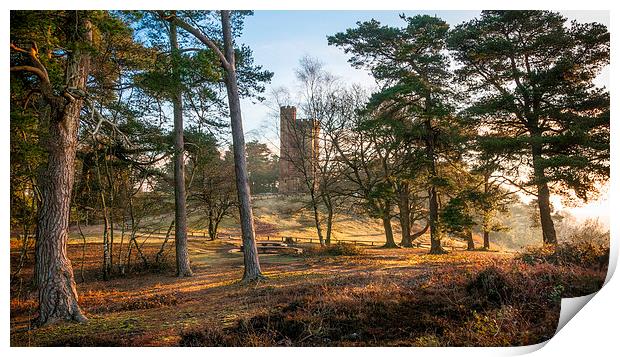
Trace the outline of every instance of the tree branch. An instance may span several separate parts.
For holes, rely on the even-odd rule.
[[[103,116],[95,107],[94,102],[87,98],[84,98],[84,100],[87,104],[91,111],[91,118],[95,117],[99,120],[96,124],[95,130],[91,132],[91,135],[94,139],[102,124],[104,123],[110,126],[114,132],[116,132],[127,145],[131,147],[134,146],[128,136],[121,131],[118,127],[118,125],[112,122]]]
[[[12,43],[10,44],[10,48],[18,52],[26,54],[30,57],[33,62],[35,66],[17,66],[11,67],[10,71],[27,71],[36,74],[43,83],[51,89],[51,86],[48,74],[46,69],[40,61],[38,57],[38,48],[35,42],[33,42],[30,51],[23,49],[18,47]]]
[[[45,73],[38,68],[31,66],[21,65],[23,66],[14,66],[10,68],[10,71],[13,72],[23,71],[30,72],[36,75],[40,80],[45,81],[47,80],[46,77]]]
[[[166,15],[165,11],[156,11],[160,18],[164,20],[174,24],[193,35],[204,44],[216,53],[221,62],[222,66],[228,71],[230,70],[234,70],[234,64],[232,65],[228,62],[224,54],[217,45],[214,41],[207,36],[201,31],[197,29],[175,15]]]

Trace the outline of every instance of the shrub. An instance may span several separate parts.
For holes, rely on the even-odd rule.
[[[323,246],[315,246],[304,249],[307,255],[313,255],[336,256],[354,256],[363,254],[363,249],[353,244],[338,242],[340,243]]]
[[[441,343],[438,337],[434,335],[424,335],[414,339],[413,345],[417,347],[441,347]]]
[[[596,219],[587,219],[583,222],[571,222],[566,225],[562,224],[557,229],[558,237],[560,243],[568,242],[571,243],[591,243],[608,247],[610,239],[610,231]]]
[[[477,274],[474,278],[469,281],[466,288],[468,293],[480,299],[483,299],[497,306],[501,305],[509,298],[513,291],[510,280],[504,272],[496,267],[489,267]]]
[[[516,259],[531,264],[547,263],[562,266],[577,266],[588,269],[603,269],[607,267],[609,259],[609,248],[601,244],[596,244],[588,242],[580,242],[576,243],[562,243],[554,246],[548,245],[541,247],[532,247],[528,248],[523,252],[517,255]]]
[[[235,336],[231,334],[224,334],[222,330],[214,328],[208,325],[202,329],[198,330],[185,331],[181,333],[181,337],[179,345],[185,347],[200,347],[211,346],[226,347],[237,346]]]
[[[516,261],[507,261],[507,264],[490,266],[474,272],[470,278],[453,274],[437,280],[428,279],[422,286],[418,280],[403,281],[401,285],[392,284],[391,279],[363,281],[356,285],[350,278],[337,278],[320,285],[305,286],[305,290],[291,289],[284,295],[287,301],[265,312],[239,320],[232,326],[222,328],[216,325],[205,326],[200,330],[184,332],[181,336],[181,345],[186,346],[460,346],[499,346],[535,344],[551,338],[557,326],[561,297],[589,294],[599,289],[604,278],[598,271],[552,265],[545,263],[532,266]]]
[[[173,293],[163,294],[156,294],[137,297],[128,296],[123,298],[115,299],[112,303],[108,302],[100,302],[96,304],[90,303],[86,305],[87,311],[91,313],[111,312],[118,311],[124,311],[143,310],[168,306],[175,306],[179,303],[178,293],[174,292]]]

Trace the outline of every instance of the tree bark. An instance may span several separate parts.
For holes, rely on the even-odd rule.
[[[35,323],[40,326],[63,320],[72,320],[82,322],[86,320],[78,304],[78,299],[73,270],[67,255],[68,230],[70,213],[71,195],[74,181],[77,141],[80,113],[84,100],[78,97],[70,99],[56,96],[52,97],[48,92],[46,96],[50,111],[47,124],[49,132],[41,141],[47,152],[47,163],[40,173],[41,204],[38,214],[36,253],[36,280],[38,288],[38,316]],[[90,55],[77,46],[68,54],[66,74],[66,87],[84,91],[90,68]],[[90,43],[92,39],[92,26],[86,18],[80,19],[75,17],[77,31],[70,30],[76,37],[73,41]]]
[[[311,202],[313,211],[313,215],[317,232],[317,234],[321,246],[324,246],[325,244],[320,221],[320,217],[318,207],[316,196],[316,195],[313,188],[312,187],[310,191],[311,197]]]
[[[214,241],[216,233],[215,222],[215,215],[213,211],[213,209],[209,209],[208,212],[208,231],[210,239]]]
[[[218,219],[215,223],[213,228],[213,232],[211,237],[211,240],[213,240],[217,239],[218,230],[219,224],[221,219]]]
[[[384,228],[386,238],[386,242],[383,248],[398,248],[394,240],[393,232],[391,224],[391,219],[389,209],[385,208],[383,213],[382,220]]]
[[[223,219],[227,209],[225,206],[223,206],[218,208],[218,212],[214,212],[215,209],[211,208],[208,211],[208,231],[210,240],[215,240],[217,237],[218,228],[220,223]],[[222,205],[226,205],[223,202]]]
[[[327,214],[326,233],[325,242],[326,246],[331,244],[331,239],[333,223],[333,219],[334,215],[333,208],[330,204],[327,207]]]
[[[162,262],[163,255],[165,251],[165,246],[169,240],[170,234],[175,223],[173,219],[170,224],[166,233],[166,235],[159,250],[156,255],[155,261],[156,265]]]
[[[87,244],[86,238],[82,231],[80,223],[80,219],[79,212],[76,212],[78,217],[76,221],[77,223],[77,227],[80,235],[82,239],[82,254],[81,259],[80,272],[81,282],[83,283],[85,282],[84,269],[85,258],[86,242]]]
[[[113,181],[110,172],[109,166],[107,161],[104,155],[104,165],[106,172],[106,176],[108,184],[110,191],[110,203],[108,211],[109,227],[109,240],[108,244],[109,248],[108,261],[108,274],[112,272],[113,262],[114,253],[113,255],[114,243],[114,215],[113,217],[114,209],[114,197],[115,195]]]
[[[553,221],[551,215],[550,201],[549,198],[550,195],[547,183],[543,183],[538,185],[538,203],[540,214],[541,223],[543,235],[543,242],[546,244],[557,244],[557,239]]]
[[[430,254],[442,254],[446,252],[441,246],[441,233],[439,229],[439,207],[437,194],[435,184],[431,181],[431,186],[429,192],[429,217],[431,245]],[[426,135],[426,152],[431,179],[434,180],[437,175],[435,163],[435,144],[434,131],[430,119],[425,121]]]
[[[176,272],[178,277],[192,276],[192,273],[188,251],[187,232],[187,220],[184,157],[184,136],[182,105],[182,93],[180,83],[179,65],[178,62],[180,58],[177,36],[177,29],[175,23],[170,23],[170,43],[172,51],[174,78],[176,79],[173,97],[174,132],[175,140],[174,170],[175,180],[175,237],[176,259]]]
[[[424,228],[421,230],[415,233],[410,235],[410,241],[412,244],[413,245],[414,240],[421,236],[427,232],[430,226],[428,220]]]
[[[110,259],[110,250],[109,233],[110,229],[109,218],[109,213],[106,201],[100,169],[99,160],[98,155],[95,162],[98,182],[100,189],[100,196],[104,227],[103,228],[103,258],[102,273],[103,279],[107,281],[110,277],[111,268]],[[104,152],[104,160],[107,158]]]
[[[226,85],[231,121],[237,192],[239,203],[239,211],[242,234],[242,238],[244,253],[244,262],[245,268],[243,281],[247,282],[264,279],[261,271],[255,239],[255,234],[247,167],[245,152],[245,143],[243,131],[239,94],[236,75],[234,51],[231,27],[230,15],[229,11],[221,10],[221,18],[223,33],[225,56],[229,66],[224,66],[226,70]]]
[[[126,231],[127,226],[126,223],[126,209],[123,209],[121,225],[121,233],[119,245],[118,260],[118,270],[119,274],[123,275],[125,270],[124,266],[123,255],[123,250],[124,238]],[[125,187],[127,188],[126,184],[125,182]]]
[[[132,246],[135,246],[139,256],[141,259],[145,268],[149,265],[147,260],[142,251],[136,239],[136,235],[138,230],[138,227],[136,223],[134,211],[133,206],[133,195],[130,195],[129,200],[129,209],[131,225],[131,232],[129,240],[129,246],[127,254],[127,266],[130,270],[130,265],[132,249]]]
[[[468,251],[472,251],[475,250],[475,246],[473,238],[473,232],[469,228],[465,234],[465,235],[467,243],[467,249]]]
[[[407,183],[403,183],[400,188],[399,197],[399,211],[400,215],[401,235],[401,240],[400,245],[403,247],[413,247],[410,234],[410,217],[409,194],[409,186]]]
[[[235,164],[236,183],[239,202],[239,212],[244,253],[244,264],[245,268],[243,280],[245,282],[264,279],[261,271],[255,239],[255,235],[248,175],[240,102],[235,65],[235,59],[230,15],[230,11],[222,10],[220,14],[221,18],[224,51],[210,38],[199,30],[175,16],[167,16],[165,12],[158,11],[159,15],[165,20],[177,25],[193,35],[215,53],[221,61],[221,65],[226,73],[225,78],[231,121],[231,127],[233,143],[233,153]]]
[[[431,242],[431,247],[430,254],[442,254],[446,252],[441,246],[440,232],[438,227],[439,215],[439,210],[436,190],[433,185],[430,190],[429,205],[429,224],[431,232],[430,234]]]
[[[485,250],[489,250],[490,248],[490,244],[489,233],[488,231],[484,231],[483,234],[483,247]]]
[[[532,145],[532,151],[535,181],[536,181],[538,197],[537,197],[544,244],[557,244],[557,239],[553,221],[551,215],[550,194],[547,181],[541,161],[542,161],[542,145],[535,141]]]

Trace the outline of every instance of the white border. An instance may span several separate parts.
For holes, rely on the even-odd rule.
[[[325,0],[305,1],[277,1],[273,0],[251,1],[246,0],[196,1],[178,0],[173,2],[160,0],[148,1],[123,0],[119,1],[82,0],[78,1],[53,1],[42,1],[9,2],[6,10],[0,13],[5,46],[9,44],[9,9],[142,9],[169,8],[198,9],[214,9],[224,7],[230,9],[274,9],[379,10],[383,9],[406,10],[455,10],[492,8],[513,9],[590,10],[610,10],[610,31],[612,35],[612,64],[610,74],[610,83],[617,83],[619,78],[613,60],[618,57],[618,37],[614,35],[617,27],[613,25],[616,17],[618,2],[593,0],[585,1],[564,0],[558,1],[523,0],[502,2],[485,0],[457,1],[395,1],[389,0],[375,1],[363,0],[338,2]],[[564,328],[541,349],[536,354],[541,356],[550,355],[590,355],[603,353],[608,356],[616,347],[619,312],[620,282],[612,279]],[[410,357],[412,353],[435,356],[454,355],[471,355],[482,356],[511,355],[533,352],[546,344],[534,346],[507,348],[454,348],[450,349],[418,348],[323,348],[319,350],[307,348],[288,348],[182,349],[149,349],[145,348],[115,349],[114,353],[128,354],[145,353],[157,355],[167,355],[171,353],[182,353],[186,355],[202,355],[216,353],[248,356],[255,355],[286,356],[290,355],[315,357],[317,353],[338,354],[374,355],[379,354]],[[107,353],[111,352],[101,348],[37,348],[9,348],[9,280],[8,267],[9,247],[8,239],[3,243],[0,258],[6,270],[1,276],[4,287],[1,295],[5,318],[1,328],[4,337],[2,349],[10,354],[27,354],[44,353],[51,356],[62,356]],[[0,135],[4,155],[0,155],[2,166],[0,193],[4,203],[9,205],[9,101],[8,70],[1,72],[3,105]],[[618,212],[617,165],[617,140],[614,134],[612,138],[612,157],[610,199],[611,212]],[[618,243],[618,222],[611,218],[612,246],[612,266],[616,266]],[[9,230],[9,209],[5,206],[2,215],[1,227],[7,238]],[[1,53],[6,70],[9,65],[9,48]],[[612,133],[617,133],[617,126],[612,119]],[[612,107],[616,108],[616,97],[612,96]],[[614,273],[611,268],[608,278]]]

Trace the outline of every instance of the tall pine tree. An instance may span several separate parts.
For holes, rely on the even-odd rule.
[[[370,69],[376,80],[383,86],[371,99],[368,107],[386,119],[390,117],[404,122],[409,129],[407,135],[409,140],[417,145],[424,154],[423,160],[427,171],[429,196],[429,220],[431,240],[431,253],[442,253],[439,214],[438,188],[442,181],[438,173],[437,166],[445,137],[442,133],[451,116],[449,81],[451,76],[449,69],[449,59],[445,52],[446,38],[449,28],[448,24],[439,18],[426,15],[407,17],[400,15],[406,26],[401,28],[382,25],[376,20],[360,23],[356,28],[328,37],[329,43],[344,48],[345,52],[352,55],[349,61],[356,67]]]
[[[79,306],[72,267],[67,255],[68,232],[72,191],[75,177],[75,166],[81,120],[92,120],[94,116],[82,116],[82,111],[94,108],[94,102],[114,97],[109,87],[116,77],[112,74],[124,72],[120,62],[129,67],[136,63],[129,53],[136,49],[131,38],[131,32],[125,24],[104,11],[12,11],[11,16],[11,89],[16,103],[21,101],[22,112],[37,119],[38,146],[42,149],[45,159],[38,168],[37,180],[40,198],[37,216],[35,259],[35,280],[38,290],[38,311],[37,324],[43,325],[62,320],[86,321]],[[12,106],[12,119],[21,111]]]
[[[471,124],[479,129],[481,145],[487,152],[511,155],[513,160],[507,160],[503,163],[506,169],[525,164],[529,170],[529,177],[521,187],[534,187],[537,198],[544,243],[557,243],[549,197],[553,191],[562,192],[572,191],[576,196],[585,200],[596,190],[597,184],[607,179],[609,174],[609,92],[594,85],[593,80],[609,62],[609,32],[605,26],[597,23],[582,24],[575,22],[568,23],[560,14],[547,11],[483,11],[481,17],[459,25],[451,31],[448,43],[460,66],[457,71],[460,82],[471,96],[472,104],[465,110]]]

